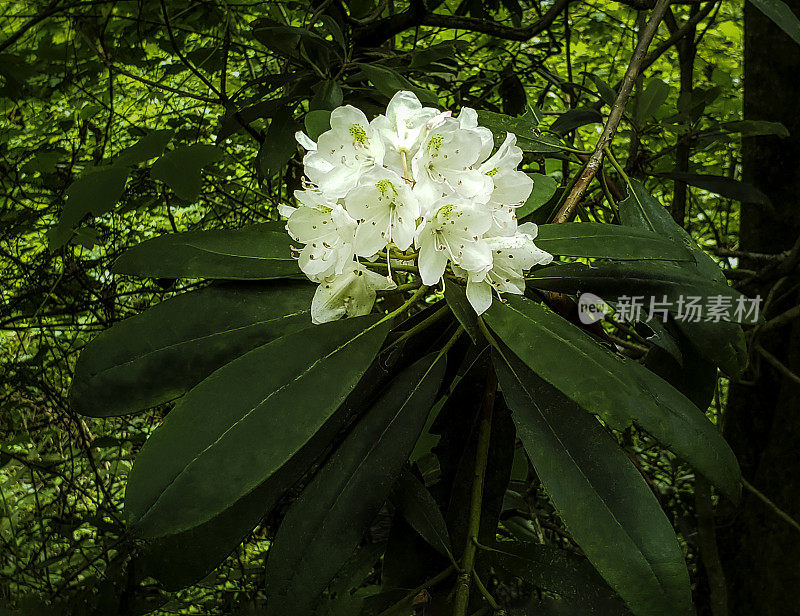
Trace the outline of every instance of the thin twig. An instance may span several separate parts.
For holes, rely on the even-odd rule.
[[[742,485],[758,498],[779,517],[789,524],[797,530],[800,531],[800,524],[780,508],[765,495],[752,485],[746,479],[742,478]]]
[[[578,204],[586,191],[590,183],[600,168],[604,155],[605,148],[609,145],[619,125],[647,50],[670,3],[670,0],[658,0],[656,5],[643,31],[626,72],[613,105],[607,122],[594,150],[586,166],[554,219],[553,223],[561,223],[570,220],[576,212]]]
[[[467,544],[464,549],[461,564],[461,569],[456,583],[453,616],[466,616],[466,611],[468,607],[471,582],[473,578],[481,516],[485,475],[488,461],[492,416],[497,388],[497,380],[494,370],[490,368],[487,380],[479,428],[475,467],[470,504]]]

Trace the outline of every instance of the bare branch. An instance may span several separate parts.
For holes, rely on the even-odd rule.
[[[362,46],[378,46],[393,36],[413,27],[425,26],[464,30],[481,33],[509,40],[525,41],[547,29],[572,0],[557,0],[551,8],[536,22],[527,26],[518,28],[506,26],[489,20],[455,15],[443,15],[429,12],[423,0],[414,0],[407,11],[375,21],[357,23],[354,29],[354,37]]]
[[[594,150],[581,174],[555,218],[553,222],[558,223],[565,222],[571,219],[574,215],[580,200],[601,166],[605,150],[611,142],[621,120],[628,100],[631,94],[636,78],[640,71],[648,48],[653,39],[669,5],[671,0],[658,0],[656,7],[645,26],[624,77],[613,105],[607,122]]]

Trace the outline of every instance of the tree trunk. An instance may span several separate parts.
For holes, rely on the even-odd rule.
[[[740,246],[744,251],[776,253],[791,249],[800,234],[800,115],[797,111],[797,82],[800,65],[800,47],[748,2],[745,9],[745,71],[744,119],[781,121],[790,132],[789,138],[757,137],[743,140],[743,179],[757,186],[770,197],[775,209],[753,204],[742,204]],[[800,518],[800,384],[774,367],[754,349],[745,382],[732,384],[724,420],[724,433],[739,458],[744,477],[793,518]],[[800,533],[747,490],[741,504],[720,527],[720,549],[727,579],[731,614],[757,614],[761,616],[800,615],[800,604],[794,594],[800,586]],[[800,375],[800,323],[796,320],[759,338],[758,343],[792,372]],[[766,315],[768,319],[799,303],[796,264]],[[762,276],[743,291],[752,296],[759,294],[765,299],[781,275]],[[800,0],[785,0],[794,12],[800,16]],[[742,267],[759,270],[764,264],[742,262]]]

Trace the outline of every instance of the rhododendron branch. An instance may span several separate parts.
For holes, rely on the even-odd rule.
[[[580,201],[601,166],[606,148],[610,143],[615,134],[623,115],[637,77],[641,69],[647,51],[670,4],[670,0],[658,0],[650,17],[641,33],[638,43],[620,86],[618,94],[612,106],[610,114],[603,131],[592,154],[589,159],[586,166],[563,204],[553,220],[555,224],[569,221],[574,216]]]
[[[454,603],[453,616],[465,616],[469,601],[470,587],[474,572],[474,568],[480,524],[485,475],[488,462],[491,431],[492,417],[497,389],[497,380],[494,369],[490,367],[487,378],[479,428],[475,467],[472,486],[469,514],[467,540],[462,557],[461,568],[456,585]]]

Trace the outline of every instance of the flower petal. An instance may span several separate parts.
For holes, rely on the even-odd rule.
[[[478,315],[484,313],[492,305],[492,287],[488,282],[482,281],[475,282],[470,279],[467,283],[466,290],[466,297]]]

